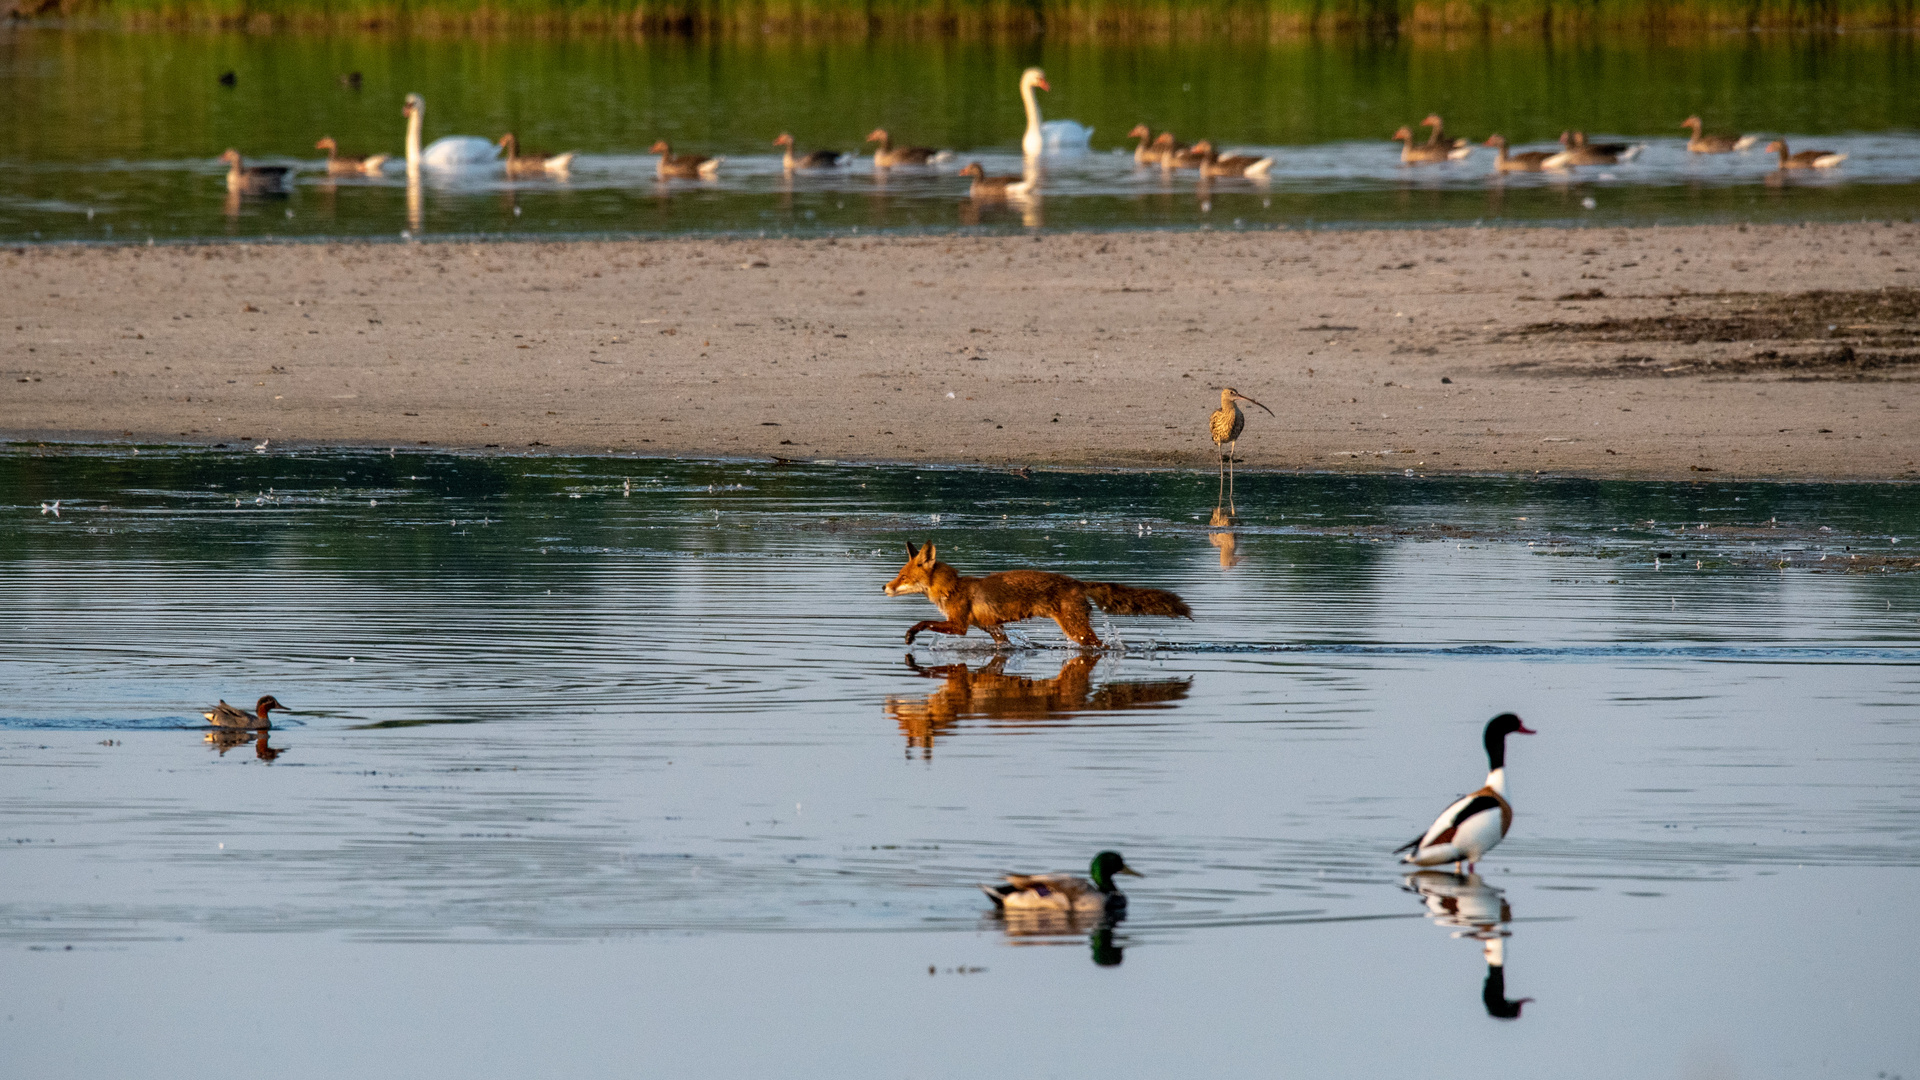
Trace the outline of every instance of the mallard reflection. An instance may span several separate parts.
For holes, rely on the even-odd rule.
[[[1152,680],[1111,680],[1095,686],[1093,676],[1099,658],[1084,654],[1070,657],[1053,678],[1037,678],[1004,673],[1009,657],[999,654],[978,670],[961,663],[922,666],[908,653],[905,666],[922,677],[946,680],[941,688],[926,696],[889,695],[882,706],[907,738],[908,753],[917,746],[929,758],[936,736],[951,734],[961,721],[982,718],[991,722],[1042,723],[1085,713],[1163,707],[1188,695],[1192,679]]]
[[[1084,933],[1093,964],[1103,967],[1119,966],[1124,960],[1124,939],[1117,935],[1117,925],[1126,914],[1091,914],[1080,912],[1027,910],[996,913],[994,918],[1002,924],[1003,933],[1016,944],[1037,945],[1061,944]]]
[[[1513,919],[1510,906],[1502,891],[1489,885],[1476,873],[1462,875],[1439,871],[1423,871],[1407,876],[1404,887],[1422,897],[1435,924],[1455,928],[1454,937],[1481,940],[1487,969],[1482,991],[1482,1002],[1490,1016],[1499,1019],[1519,1019],[1530,998],[1511,1000],[1506,997],[1504,945],[1509,933],[1505,926]]]

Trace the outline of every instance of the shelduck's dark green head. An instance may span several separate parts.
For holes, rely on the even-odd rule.
[[[1111,880],[1113,875],[1122,874],[1138,877],[1144,876],[1128,867],[1119,853],[1110,850],[1101,852],[1093,858],[1090,868],[1090,877],[1096,887],[1103,892],[1112,892],[1115,888]]]
[[[1502,713],[1488,722],[1484,735],[1484,745],[1489,758],[1490,769],[1499,769],[1504,767],[1504,750],[1506,737],[1510,734],[1535,734],[1533,730],[1527,728],[1518,716],[1512,713]]]

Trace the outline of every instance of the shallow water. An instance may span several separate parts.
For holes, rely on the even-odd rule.
[[[1180,473],[1091,475],[621,460],[13,447],[0,457],[0,836],[0,1007],[21,1075],[257,1074],[264,1050],[278,1075],[484,1076],[600,1070],[642,1059],[659,1072],[962,1076],[1020,1059],[1047,1073],[1267,1070],[1276,1058],[1312,1074],[1869,1076],[1910,1072],[1920,1046],[1909,1018],[1920,967],[1903,900],[1920,879],[1920,576],[1902,572],[1920,528],[1912,487],[1241,476],[1239,528],[1208,530],[1214,478]],[[1022,624],[1030,648],[996,656],[980,638],[899,640],[930,604],[880,595],[910,541],[930,539],[963,572],[1026,565],[1180,591],[1196,619],[1096,622],[1115,650],[1069,654],[1050,623]],[[1404,876],[1388,853],[1481,776],[1480,725],[1510,708],[1541,733],[1510,741],[1514,831],[1472,879]],[[1075,869],[1107,846],[1144,872],[1118,925],[995,921],[973,884],[1009,869]],[[295,708],[258,747],[208,743],[195,709],[270,692]]]
[[[1378,223],[1476,222],[1618,223],[1909,218],[1920,192],[1920,69],[1911,35],[1725,35],[1679,43],[1543,41],[1524,34],[1422,43],[1301,40],[1267,44],[1100,45],[889,40],[851,43],[638,41],[620,38],[442,39],[162,34],[0,29],[0,90],[18,106],[0,134],[0,242],[43,240],[133,241],[233,237],[565,236],[1049,227],[1283,227]],[[398,163],[382,178],[328,180],[312,144],[329,133],[350,153],[401,152],[400,100],[410,91],[427,96],[427,136],[519,134],[523,147],[580,151],[569,181],[508,181],[497,171],[433,178],[409,190]],[[1464,163],[1403,168],[1389,133],[1434,111],[1476,142],[1497,130],[1522,146],[1549,146],[1568,127],[1648,144],[1633,163],[1558,176],[1495,175],[1485,147]],[[1043,96],[1047,115],[1092,125],[1094,153],[1049,160],[1037,205],[974,205],[957,168],[977,158],[994,174],[1019,172],[1017,74],[1028,63],[1045,65],[1055,90]],[[1124,133],[1138,122],[1277,158],[1270,182],[1196,180],[1133,167]],[[866,158],[837,173],[784,180],[770,141],[789,130],[803,147],[856,151],[874,126],[888,126],[903,143],[952,148],[957,159],[936,170],[897,170],[881,184]],[[1705,157],[1686,154],[1677,121],[1699,112],[1711,129],[1785,136],[1792,147],[1849,153],[1838,171],[1781,176],[1762,152]],[[226,147],[301,170],[290,197],[228,200],[217,155]],[[716,182],[656,182],[647,149],[656,138],[727,160]],[[358,91],[337,81],[347,71],[364,73]]]

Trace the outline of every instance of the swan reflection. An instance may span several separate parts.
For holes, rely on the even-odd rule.
[[[995,913],[993,917],[1014,945],[1043,945],[1062,944],[1085,933],[1093,964],[1103,967],[1119,966],[1124,960],[1124,939],[1117,935],[1117,926],[1126,913],[1106,914],[1060,911],[1015,910]]]
[[[977,670],[962,663],[922,666],[909,653],[904,662],[911,671],[925,678],[945,680],[940,688],[926,696],[889,695],[882,706],[907,738],[908,753],[917,746],[929,758],[936,737],[953,734],[962,721],[977,719],[1014,724],[1042,723],[1064,719],[1083,713],[1170,707],[1169,703],[1185,698],[1191,689],[1191,679],[1151,680],[1113,680],[1095,685],[1093,677],[1099,658],[1083,654],[1070,657],[1053,678],[1038,678],[1004,673],[1008,657],[999,654]]]
[[[1511,932],[1505,928],[1512,919],[1511,907],[1502,891],[1487,884],[1477,872],[1464,875],[1431,870],[1415,873],[1405,878],[1405,887],[1423,898],[1431,918],[1437,925],[1455,928],[1454,937],[1480,940],[1487,969],[1482,989],[1482,1002],[1489,1016],[1499,1019],[1519,1019],[1530,998],[1512,999],[1506,998],[1504,942]]]

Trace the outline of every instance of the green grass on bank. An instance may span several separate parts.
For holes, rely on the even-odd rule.
[[[1586,34],[1610,32],[1920,28],[1920,0],[0,0],[16,17],[82,19],[132,27],[216,26],[260,31],[366,29],[431,34],[507,29],[730,35],[792,34],[909,34],[976,35],[1043,32],[1079,37],[1272,37],[1328,32],[1404,33],[1451,32]]]

